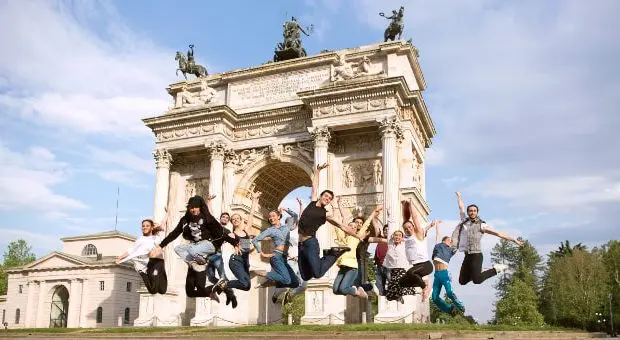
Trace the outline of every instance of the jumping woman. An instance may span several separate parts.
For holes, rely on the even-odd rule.
[[[160,227],[151,220],[147,219],[143,220],[141,228],[143,235],[137,238],[131,248],[116,258],[116,264],[132,261],[136,270],[142,278],[145,285],[150,294],[165,294],[167,290],[167,278],[164,261],[162,257],[153,257],[149,258],[149,254],[161,240],[164,237],[159,234],[165,227],[168,215],[167,212]]]

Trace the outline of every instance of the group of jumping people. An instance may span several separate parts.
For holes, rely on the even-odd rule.
[[[454,314],[466,312],[463,304],[454,294],[448,269],[449,261],[458,250],[465,254],[459,276],[459,284],[464,285],[470,282],[479,284],[505,270],[506,266],[498,264],[487,270],[482,269],[483,258],[480,240],[485,233],[522,245],[521,241],[506,235],[492,228],[478,216],[478,208],[474,203],[465,208],[460,192],[456,193],[461,220],[450,236],[440,237],[440,220],[433,220],[424,227],[411,200],[401,201],[402,225],[398,226],[394,212],[388,209],[386,213],[387,220],[385,224],[378,219],[383,208],[378,205],[365,220],[360,214],[349,216],[331,190],[318,191],[319,173],[329,165],[324,164],[316,166],[312,178],[311,202],[304,208],[301,200],[297,199],[299,212],[282,208],[269,211],[267,218],[270,226],[253,238],[248,232],[262,193],[251,193],[252,205],[245,224],[241,215],[222,213],[218,221],[210,212],[211,195],[206,199],[195,195],[188,200],[186,213],[165,238],[160,235],[165,228],[168,212],[160,225],[149,219],[142,221],[142,234],[128,251],[117,257],[117,263],[131,261],[151,294],[166,294],[167,281],[162,250],[181,234],[187,242],[175,246],[174,251],[188,265],[185,289],[188,297],[207,297],[218,302],[220,293],[225,293],[227,303],[235,309],[238,303],[233,290],[251,290],[249,254],[254,250],[270,262],[271,271],[253,270],[254,274],[263,278],[256,288],[271,286],[278,288],[272,297],[274,303],[286,303],[292,297],[304,291],[309,280],[323,277],[334,264],[340,269],[333,283],[333,294],[367,298],[369,294],[385,296],[387,300],[404,303],[403,296],[421,293],[426,301],[430,294],[434,303],[444,312]],[[327,222],[336,226],[337,246],[322,251],[315,233]],[[361,269],[369,243],[376,243],[375,256],[375,281],[364,282]],[[228,280],[221,248],[226,241],[235,249],[229,258],[228,265],[236,279]],[[427,234],[431,228],[436,228],[436,244],[430,257],[427,248]],[[265,253],[260,243],[265,240],[271,240],[271,253]],[[453,304],[449,304],[439,296],[443,287]],[[434,272],[433,286],[429,282],[429,276]],[[335,210],[339,211],[340,219],[335,218]],[[289,216],[282,221],[284,212]],[[226,228],[232,224],[232,231]]]

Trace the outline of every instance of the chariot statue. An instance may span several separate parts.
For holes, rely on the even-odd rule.
[[[274,55],[274,62],[292,59],[306,56],[307,54],[301,43],[301,33],[309,37],[313,30],[313,26],[311,25],[304,30],[293,16],[290,21],[285,22],[283,26],[283,41],[277,45]]]
[[[398,11],[394,10],[392,11],[392,15],[388,17],[382,12],[379,15],[386,18],[391,20],[390,25],[386,29],[384,33],[384,42],[387,42],[389,38],[389,40],[394,41],[398,35],[398,40],[400,40],[404,29],[403,16],[404,18],[404,8],[402,5]]]
[[[196,64],[194,60],[194,45],[190,43],[189,48],[187,55],[187,59],[180,50],[176,52],[176,56],[175,58],[178,62],[178,69],[176,70],[176,74],[178,77],[178,72],[181,71],[186,81],[187,79],[187,74],[194,74],[197,78],[201,78],[207,76],[208,74],[207,70],[204,66]]]

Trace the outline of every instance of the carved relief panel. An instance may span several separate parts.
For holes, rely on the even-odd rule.
[[[342,182],[344,188],[362,188],[370,186],[382,185],[382,167],[380,159],[371,159],[369,160],[362,160],[358,161],[344,162],[342,166]]]
[[[371,151],[377,152],[381,150],[382,146],[380,137],[378,133],[368,133],[366,134],[359,134],[353,135],[337,136],[331,140],[329,147],[329,151],[337,154],[366,152]]]
[[[197,195],[201,196],[206,199],[209,193],[209,178],[197,178],[195,179],[188,179],[186,183],[185,194],[185,202],[187,202],[190,197]]]

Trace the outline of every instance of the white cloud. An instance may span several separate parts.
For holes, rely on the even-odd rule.
[[[0,35],[0,43],[3,47],[3,52],[0,56],[0,76],[5,79],[11,90],[0,95],[0,104],[9,114],[18,115],[33,122],[81,134],[113,134],[117,136],[132,136],[149,133],[138,118],[161,113],[167,108],[168,96],[161,88],[174,79],[174,53],[154,47],[147,40],[132,33],[116,18],[113,8],[102,2],[81,2],[42,2],[1,2],[0,7],[0,29],[4,32],[18,32],[18,38],[13,34]],[[104,25],[103,37],[92,31],[95,24]]]
[[[60,249],[61,242],[60,242],[59,238],[41,233],[27,231],[22,228],[12,227],[4,228],[6,227],[0,227],[0,232],[3,236],[2,240],[0,240],[0,249],[6,249],[9,243],[21,239],[27,242],[28,245],[32,247],[35,253],[39,257],[41,256],[50,249]]]
[[[55,160],[55,155],[47,149],[40,147],[33,147],[23,152],[17,152],[10,150],[4,145],[0,143],[0,191],[0,210],[13,210],[32,209],[35,204],[38,211],[47,212],[86,209],[87,205],[75,199],[54,193],[52,187],[66,180],[68,176],[68,164]]]
[[[459,183],[463,183],[467,181],[468,180],[466,177],[456,176],[452,176],[454,177],[445,178],[441,179],[442,183],[443,183],[447,186],[453,186]]]
[[[593,208],[599,203],[620,201],[620,180],[615,181],[604,177],[589,177],[537,178],[513,180],[515,179],[496,180],[492,179],[482,181],[472,186],[468,191],[490,197],[506,199],[511,205],[522,207],[526,206],[539,208],[549,211],[567,211],[582,208]]]

